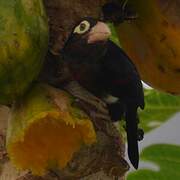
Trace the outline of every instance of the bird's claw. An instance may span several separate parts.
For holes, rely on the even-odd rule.
[[[94,96],[95,97],[92,97],[90,104],[94,106],[97,112],[101,112],[105,114],[109,114],[109,113],[106,108],[107,108],[106,104],[101,100],[98,98]]]
[[[72,95],[76,98],[76,101],[80,101],[79,100],[84,102],[85,104],[89,105],[94,108],[97,112],[105,114],[109,114],[109,112],[108,112],[106,104],[97,97],[92,94],[84,88],[80,86],[78,82],[74,81],[73,81],[69,83],[63,88],[66,90]]]
[[[106,115],[92,111],[90,114],[90,116],[94,119],[98,119],[109,120],[109,116],[107,115]]]

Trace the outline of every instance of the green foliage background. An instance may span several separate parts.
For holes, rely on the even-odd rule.
[[[141,111],[140,114],[141,122],[142,126],[146,133],[147,132],[152,130],[155,128],[156,128],[166,121],[176,113],[180,111],[180,97],[156,91],[157,90],[146,90],[144,91],[145,95],[145,101],[146,107],[145,105],[145,110]],[[153,122],[154,121],[158,124],[152,127],[149,124]]]
[[[150,162],[156,165],[160,169],[157,171],[149,169],[140,169],[128,174],[127,180],[169,180],[171,179],[176,180],[180,180],[180,146],[175,145],[161,144],[155,144],[151,143],[154,145],[149,146],[143,150],[140,155],[140,159],[146,162]],[[141,126],[145,131],[145,133],[152,131],[160,126],[167,121],[173,116],[180,111],[180,96],[174,96],[164,93],[159,92],[155,90],[145,90],[145,99],[146,105],[145,110],[140,112]],[[169,130],[167,133],[171,133]],[[180,132],[179,137],[180,139]]]
[[[154,163],[159,167],[159,171],[155,171],[147,169],[141,169],[135,172],[129,174],[127,179],[130,180],[168,180],[172,179],[175,180],[179,180],[180,178],[180,146],[170,145],[160,144],[156,144],[158,145],[154,145],[147,148],[142,152],[141,157],[142,160],[149,161]]]

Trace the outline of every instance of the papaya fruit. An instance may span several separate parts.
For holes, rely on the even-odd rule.
[[[146,0],[148,1],[140,0],[129,0],[129,2],[138,14],[138,18],[132,22],[126,22],[116,26],[116,31],[117,29],[119,39],[122,46],[135,64],[142,78],[146,83],[155,88],[172,94],[179,95],[180,93],[180,2],[177,0]]]
[[[7,129],[7,138],[6,143],[8,155],[11,161],[16,168],[20,170],[30,170],[34,174],[39,175],[43,175],[50,169],[62,169],[66,167],[68,163],[72,160],[74,153],[78,152],[83,146],[89,146],[97,142],[95,129],[89,117],[83,111],[79,109],[75,102],[75,99],[65,92],[45,84],[35,84],[24,96],[24,97],[21,101],[14,103],[9,121],[9,125]]]
[[[28,88],[31,83],[37,76],[41,68],[47,50],[48,42],[48,28],[47,17],[43,5],[42,0],[1,0],[0,3],[0,103],[5,105],[10,104],[14,101],[19,97],[21,97]]]

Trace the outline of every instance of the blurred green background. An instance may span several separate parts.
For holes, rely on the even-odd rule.
[[[145,99],[146,105],[145,110],[140,112],[141,127],[145,130],[145,135],[144,140],[140,144],[140,161],[139,170],[129,172],[127,176],[127,180],[170,180],[171,178],[174,180],[180,180],[180,129],[179,131],[180,125],[180,96],[174,96],[156,91],[157,90],[149,89],[150,90],[145,89]]]

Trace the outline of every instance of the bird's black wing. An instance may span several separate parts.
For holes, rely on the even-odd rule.
[[[141,79],[136,67],[130,59],[126,54],[121,48],[111,41],[109,39],[108,44],[107,52],[103,58],[103,66],[104,82],[103,82],[107,87],[112,95],[118,97],[123,100],[130,102],[132,101],[132,100],[136,102],[138,107],[144,108],[144,96],[142,84]]]
[[[106,88],[108,89],[109,87],[109,93],[113,95],[114,96],[119,97],[121,102],[123,102],[125,106],[125,110],[124,115],[125,113],[126,126],[128,145],[128,155],[131,162],[136,169],[138,168],[139,158],[138,146],[138,142],[137,137],[138,127],[137,108],[139,107],[144,108],[144,97],[142,85],[140,77],[135,66],[128,56],[127,56],[121,48],[116,45],[111,41],[109,41],[107,51],[104,57],[103,61],[104,77],[106,80]]]

